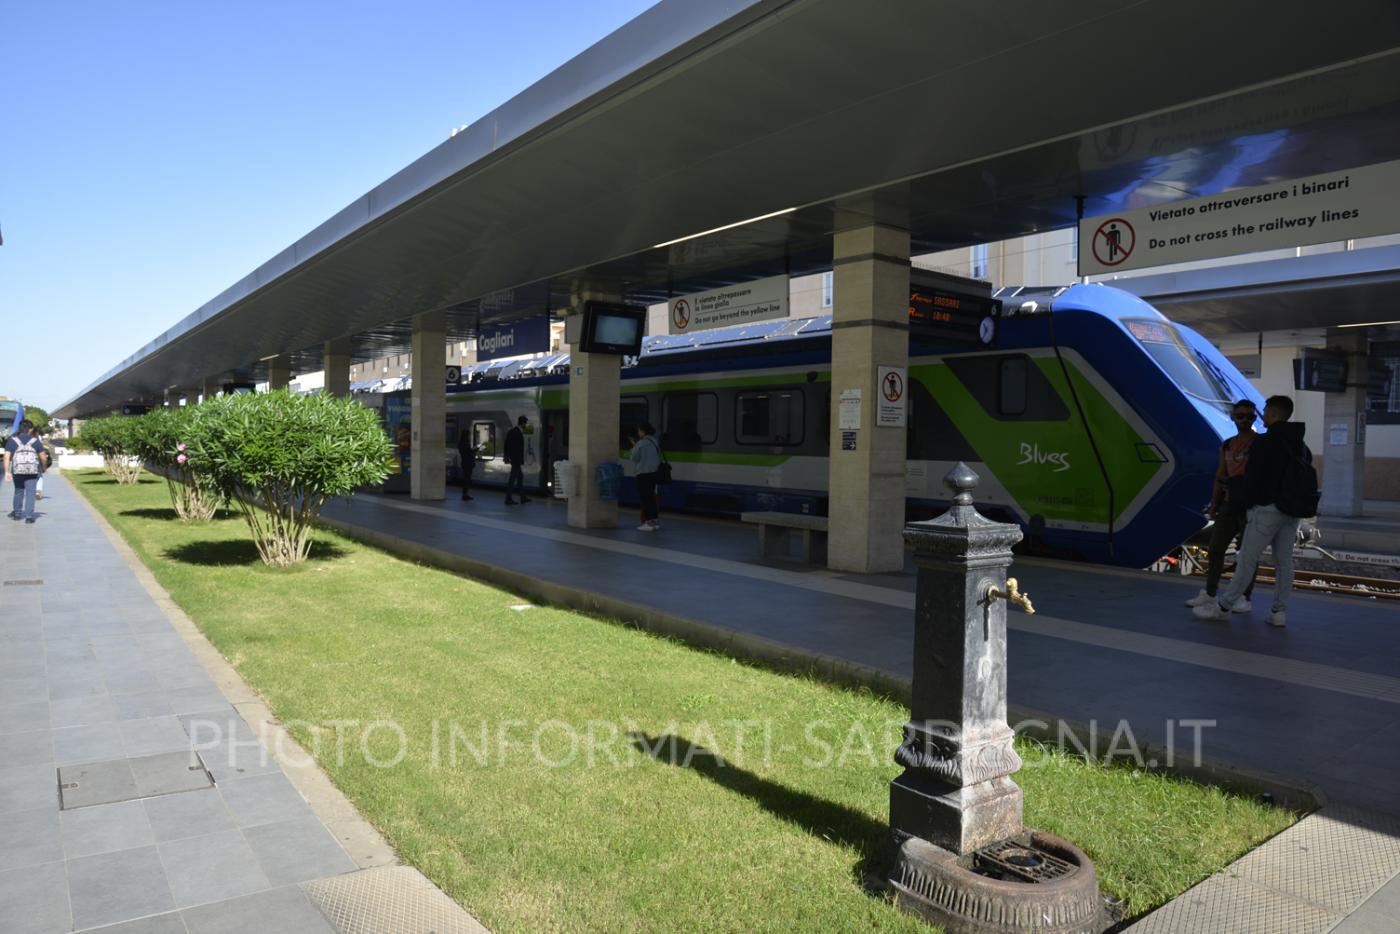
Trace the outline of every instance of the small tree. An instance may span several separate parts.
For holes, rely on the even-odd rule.
[[[40,407],[32,405],[24,405],[24,417],[33,423],[35,433],[40,436],[47,436],[53,433],[57,428],[48,412]]]
[[[90,420],[84,424],[81,434],[84,442],[103,456],[105,469],[121,484],[135,484],[139,478],[143,462],[135,453],[133,445],[134,421],[131,417],[110,416]]]
[[[214,516],[222,500],[217,488],[209,477],[190,467],[185,451],[194,428],[193,407],[155,408],[134,420],[132,435],[133,450],[141,460],[158,468],[166,480],[173,508],[181,520],[209,521]]]
[[[392,448],[375,412],[352,400],[319,393],[303,396],[281,390],[271,393],[220,395],[193,408],[186,466],[210,478],[224,496],[236,502],[247,522],[260,555],[267,565],[284,566],[303,561],[310,552],[314,522],[329,497],[350,497],[360,486],[382,482],[389,472]]]

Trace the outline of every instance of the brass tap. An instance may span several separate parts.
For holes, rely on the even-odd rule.
[[[1019,590],[1018,583],[1015,578],[1007,578],[1005,591],[993,587],[988,589],[987,600],[1005,599],[1009,603],[1018,605],[1029,615],[1033,615],[1035,611],[1030,598]]]

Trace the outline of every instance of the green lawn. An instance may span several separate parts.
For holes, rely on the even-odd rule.
[[[161,483],[121,487],[94,471],[68,475],[125,537],[167,590],[323,765],[337,784],[402,855],[493,929],[925,930],[862,885],[885,836],[888,783],[898,770],[891,757],[907,709],[882,698],[758,669],[606,621],[556,608],[511,609],[522,599],[470,579],[403,561],[330,533],[321,534],[313,560],[291,570],[262,567],[241,519],[231,515],[204,526],[175,522]],[[1025,791],[1027,823],[1077,841],[1096,861],[1101,883],[1135,915],[1158,905],[1290,824],[1295,815],[1213,789],[1125,768],[1100,769],[1057,753],[1015,778]],[[402,728],[406,755],[389,768],[372,765],[360,748],[365,726],[388,720]],[[400,744],[392,726],[368,730],[369,759],[392,760]],[[340,728],[345,755],[337,757],[335,720],[357,722]],[[1026,745],[1023,757],[1045,760],[1043,751]]]

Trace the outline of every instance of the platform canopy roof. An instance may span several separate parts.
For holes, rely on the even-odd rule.
[[[1391,0],[1220,2],[1216,0],[1079,0],[1071,4],[1026,0],[937,3],[926,0],[664,0],[370,191],[131,355],[57,410],[60,417],[83,416],[213,378],[261,379],[268,357],[290,353],[294,372],[319,369],[324,341],[346,338],[356,360],[407,350],[412,315],[445,311],[449,337],[467,338],[479,327],[567,307],[577,286],[588,285],[639,302],[781,272],[799,274],[830,269],[832,231],[875,221],[907,228],[919,253],[1072,225],[1080,195],[1089,215],[1400,158],[1400,5]],[[670,241],[775,212],[786,212],[702,237]]]
[[[1385,246],[1332,252],[1138,276],[1109,282],[1146,299],[1170,318],[1212,337],[1249,331],[1300,330],[1326,325],[1349,327],[1389,325],[1400,319],[1400,246]]]

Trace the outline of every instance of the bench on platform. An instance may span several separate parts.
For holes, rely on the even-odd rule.
[[[828,529],[828,517],[772,511],[741,512],[741,522],[758,525],[760,551],[763,558],[788,558],[787,538],[794,533],[800,537],[801,560],[810,563],[826,563],[826,536]]]

